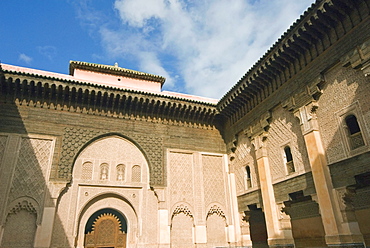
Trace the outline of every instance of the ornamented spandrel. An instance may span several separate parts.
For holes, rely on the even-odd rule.
[[[65,128],[65,131],[63,137],[62,149],[61,154],[61,158],[58,167],[58,177],[61,178],[67,179],[71,177],[73,161],[76,155],[81,149],[84,145],[95,137],[102,134],[102,132],[98,130],[87,129],[73,128]]]

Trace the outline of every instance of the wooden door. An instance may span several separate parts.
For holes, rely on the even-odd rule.
[[[121,231],[121,222],[118,217],[110,213],[105,213],[96,218],[94,222],[92,231],[85,235],[85,248],[126,248],[126,233]]]

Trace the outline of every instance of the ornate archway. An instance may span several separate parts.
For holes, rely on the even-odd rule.
[[[104,209],[98,211],[91,216],[85,228],[85,237],[84,248],[126,248],[126,240],[127,226],[125,218],[121,214],[116,211],[112,209]]]

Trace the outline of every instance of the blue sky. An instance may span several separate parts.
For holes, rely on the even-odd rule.
[[[4,63],[67,74],[69,61],[73,60],[113,65],[116,61],[122,67],[160,75],[166,77],[165,90],[216,98],[222,97],[312,3],[312,0],[135,0],[0,0],[0,61]]]

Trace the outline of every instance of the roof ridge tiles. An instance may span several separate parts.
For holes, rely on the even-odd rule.
[[[213,102],[212,99],[207,98],[203,101],[199,99],[194,99],[172,95],[171,96],[171,92],[166,91],[162,92],[154,92],[144,91],[136,89],[126,88],[121,88],[113,86],[99,84],[95,82],[83,81],[77,79],[72,77],[74,76],[64,74],[44,71],[36,69],[32,69],[0,63],[0,72],[21,75],[25,75],[29,76],[42,78],[55,80],[63,82],[69,82],[73,84],[82,85],[92,86],[100,88],[114,90],[124,92],[141,94],[150,96],[163,97],[168,99],[185,101],[197,104],[207,105],[215,107],[217,103]],[[50,75],[41,74],[42,72]],[[185,96],[188,94],[180,94]],[[24,71],[20,69],[25,69]]]
[[[128,77],[132,77],[133,76],[136,78],[152,81],[159,82],[163,85],[166,79],[165,77],[139,71],[120,67],[113,65],[107,65],[95,63],[86,62],[78,61],[72,61],[71,59],[70,64],[70,75],[73,75],[74,69],[78,68],[79,69],[87,69],[99,72],[115,72],[120,75]]]

